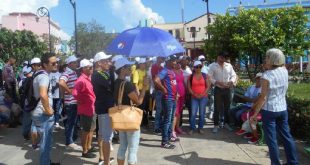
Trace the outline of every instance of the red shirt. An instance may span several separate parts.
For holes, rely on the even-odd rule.
[[[152,65],[151,69],[151,73],[152,79],[154,79],[156,75],[160,74],[159,73],[163,68],[159,63],[159,65],[156,63]]]
[[[95,109],[94,105],[96,98],[95,93],[94,95],[93,87],[92,85],[90,76],[88,76],[83,73],[82,73],[80,77],[78,78],[72,91],[72,94],[77,101],[77,105],[78,113],[79,115],[83,115],[91,117],[95,114]]]
[[[207,87],[206,80],[203,79],[205,78],[201,75],[200,79],[198,80],[194,74],[192,76],[193,76],[191,84],[191,88],[194,93],[199,94],[204,94],[205,91]],[[191,81],[191,76],[189,77],[189,81]],[[209,96],[207,95],[209,94],[205,94],[205,97]]]

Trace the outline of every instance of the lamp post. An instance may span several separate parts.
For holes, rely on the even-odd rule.
[[[209,26],[211,21],[210,17],[209,8],[209,0],[201,0],[204,1],[206,3],[207,11],[207,25]],[[210,39],[210,35],[208,31],[207,32],[208,39]]]
[[[41,17],[47,16],[48,18],[48,29],[49,45],[49,51],[51,54],[52,50],[51,38],[50,29],[50,14],[49,10],[45,7],[41,7],[37,9],[37,15]]]
[[[195,43],[196,33],[200,31],[201,30],[200,26],[197,31],[196,28],[196,27],[190,27],[186,29],[188,30],[186,31],[191,32],[192,37],[193,37],[194,51],[194,55],[196,55],[196,50]]]
[[[78,45],[77,30],[77,26],[76,11],[76,1],[74,0],[70,0],[70,2],[74,10],[74,18],[75,32],[75,53],[77,57],[78,55]]]

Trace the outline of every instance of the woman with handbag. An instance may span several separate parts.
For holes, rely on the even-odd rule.
[[[136,91],[135,85],[130,82],[126,81],[126,77],[131,76],[131,65],[134,63],[129,61],[125,58],[123,58],[116,61],[115,64],[116,73],[118,74],[118,78],[115,83],[114,97],[119,106],[126,105],[132,106],[132,103],[136,105],[141,105],[145,96],[145,92],[148,86],[149,82],[147,79],[144,80],[143,87],[139,95]],[[140,136],[140,129],[136,130],[124,131],[121,130],[119,131],[120,145],[117,156],[118,165],[124,165],[125,161],[125,154],[128,147],[128,165],[132,165],[137,163],[137,153],[139,144]],[[140,120],[141,124],[141,118],[136,120]],[[122,95],[122,98],[118,97]],[[113,123],[113,118],[112,121]]]

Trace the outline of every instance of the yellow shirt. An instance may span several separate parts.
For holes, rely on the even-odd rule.
[[[140,90],[142,90],[145,76],[146,76],[146,71],[144,70],[136,69],[133,73],[133,80],[132,80],[134,84],[138,84],[139,91]]]

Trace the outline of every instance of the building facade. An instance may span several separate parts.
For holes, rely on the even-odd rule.
[[[27,12],[15,12],[8,15],[6,15],[2,16],[2,28],[6,28],[11,30],[14,31],[18,30],[22,31],[23,30],[27,30],[31,31],[40,37],[40,39],[48,39],[49,31],[49,26],[48,17],[39,17],[35,14]],[[51,20],[50,21],[50,34],[56,38],[56,40],[54,46],[56,53],[60,53],[62,50],[58,48],[62,46],[63,41],[68,41],[70,40],[70,36],[63,31],[61,30],[60,26]],[[61,53],[65,53],[67,52],[63,52]]]

